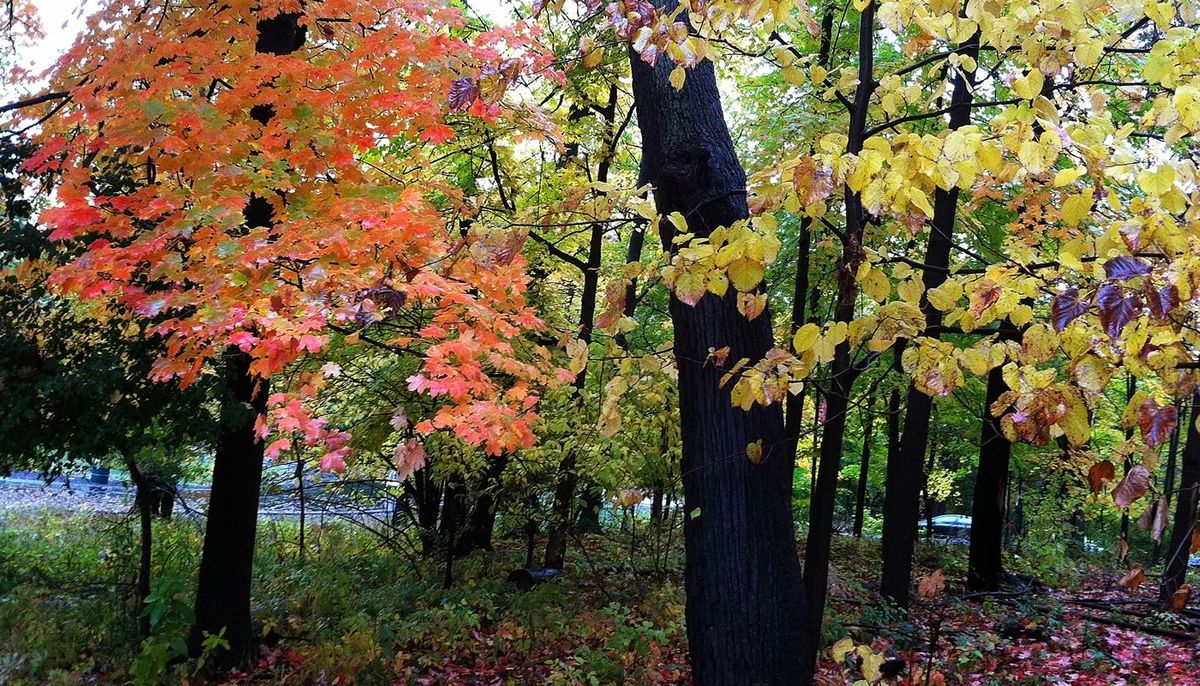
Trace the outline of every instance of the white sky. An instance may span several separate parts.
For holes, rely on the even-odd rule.
[[[30,67],[35,71],[39,71],[51,65],[57,57],[68,49],[82,26],[83,20],[78,11],[83,6],[94,6],[90,0],[32,0],[32,4],[37,8],[46,37],[32,52],[24,66]]]

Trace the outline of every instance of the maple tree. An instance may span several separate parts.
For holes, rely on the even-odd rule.
[[[691,657],[697,683],[774,679],[815,670],[822,640],[845,454],[859,453],[846,528],[864,532],[871,486],[883,494],[880,593],[902,607],[910,604],[922,498],[929,532],[947,471],[958,468],[972,513],[967,585],[991,593],[1002,585],[1014,469],[1060,501],[1074,525],[1121,516],[1114,544],[1132,590],[1156,561],[1129,554],[1135,519],[1167,562],[1158,602],[1176,611],[1190,602],[1185,563],[1196,546],[1197,388],[1196,134],[1200,128],[1200,20],[1193,2],[1150,0],[908,0],[535,3],[510,24],[474,21],[457,8],[423,0],[233,3],[215,7],[112,0],[50,73],[50,87],[3,108],[18,122],[33,117],[38,151],[24,169],[54,187],[55,203],[41,215],[52,239],[80,252],[51,277],[58,291],[136,314],[168,345],[153,376],[189,384],[228,367],[256,422],[242,421],[240,444],[251,458],[307,457],[331,472],[392,470],[406,485],[427,555],[442,541],[449,586],[454,554],[489,545],[498,513],[520,500],[531,552],[540,517],[548,525],[544,567],[563,567],[570,535],[597,525],[604,490],[629,514],[649,484],[659,504],[676,479],[682,487]],[[804,595],[794,549],[793,498],[808,459]],[[959,404],[954,434],[939,437],[940,414]],[[96,186],[113,169],[130,179],[116,191]],[[252,528],[258,486],[241,499]],[[834,652],[876,660],[851,642]],[[740,91],[718,90],[718,68]],[[886,433],[886,465],[871,451]]]

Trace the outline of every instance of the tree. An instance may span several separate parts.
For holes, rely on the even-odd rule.
[[[232,557],[203,564],[195,641],[224,627],[234,661],[243,655],[250,639],[248,585],[262,443],[275,433],[265,452],[271,457],[295,443],[311,450],[326,469],[345,469],[348,434],[311,415],[304,403],[319,390],[311,372],[295,386],[268,396],[264,379],[327,345],[331,329],[362,346],[360,329],[387,318],[411,314],[408,328],[387,345],[416,352],[423,364],[408,380],[409,390],[442,400],[434,415],[415,426],[420,434],[445,430],[494,454],[531,444],[538,386],[559,382],[548,351],[519,339],[542,326],[525,301],[521,234],[480,224],[464,232],[458,219],[473,211],[461,195],[447,193],[431,151],[457,137],[454,126],[503,117],[503,94],[521,75],[546,68],[531,34],[519,28],[494,35],[462,38],[464,21],[457,10],[392,3],[329,2],[297,15],[289,2],[190,9],[111,0],[51,78],[58,91],[27,168],[55,175],[57,204],[42,214],[53,239],[84,248],[77,258],[54,272],[54,287],[87,299],[102,299],[155,322],[152,332],[166,341],[165,354],[153,364],[153,378],[193,384],[210,361],[227,371],[234,402],[225,405],[209,525],[230,537],[221,544]],[[96,193],[96,168],[119,163],[136,172],[138,185],[118,192]],[[492,42],[503,39],[518,57],[501,60]],[[217,602],[215,594],[232,590],[241,600]],[[395,159],[379,157],[380,140],[386,140]]]
[[[678,367],[685,520],[687,625],[694,684],[805,684],[812,676],[802,672],[801,656],[808,651],[807,623],[790,509],[793,458],[777,449],[783,443],[783,422],[779,406],[737,409],[720,382],[724,371],[710,361],[711,350],[726,349],[731,359],[761,359],[772,347],[771,323],[765,314],[748,320],[739,309],[739,293],[690,292],[677,280],[670,306],[674,330],[674,356]],[[692,67],[680,89],[672,82],[675,63],[645,53],[631,57],[637,118],[642,137],[642,182],[652,184],[658,214],[681,216],[678,230],[668,223],[658,226],[665,250],[680,251],[684,231],[695,239],[713,239],[714,230],[746,221],[745,177],[725,125],[712,62],[702,61]],[[673,0],[656,3],[654,10],[668,16],[677,6]]]

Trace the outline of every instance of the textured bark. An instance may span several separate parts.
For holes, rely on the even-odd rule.
[[[226,351],[227,385],[231,397],[222,404],[221,429],[215,454],[210,499],[195,602],[195,621],[189,639],[189,651],[194,657],[202,653],[205,634],[215,635],[222,632],[230,647],[212,654],[209,664],[219,669],[242,664],[249,658],[255,642],[250,613],[252,571],[264,446],[254,435],[254,416],[265,413],[268,393],[267,382],[250,375],[250,357],[236,348]]]
[[[1186,410],[1178,401],[1175,405],[1179,419],[1172,432],[1169,442],[1167,463],[1164,478],[1163,492],[1167,509],[1169,510],[1174,496],[1177,472],[1178,452],[1181,433],[1185,422]],[[1161,559],[1162,549],[1162,541],[1156,541],[1152,553],[1151,566],[1156,566]]]
[[[889,459],[886,478],[882,547],[881,594],[903,607],[907,607],[912,581],[912,557],[919,514],[919,494],[926,480],[922,464],[927,449],[932,399],[910,384],[907,396],[902,442],[895,460]],[[934,200],[934,216],[931,223],[923,276],[925,291],[941,286],[946,280],[956,218],[959,189],[955,187],[948,191],[937,190]],[[948,127],[953,130],[969,124],[974,77],[959,69],[954,81]],[[929,329],[942,323],[942,314],[923,294],[921,305]],[[958,52],[977,60],[980,37],[977,33]]]
[[[808,651],[805,655],[805,670],[812,670],[815,666],[825,608],[835,499],[843,449],[847,416],[853,385],[860,371],[855,367],[848,341],[837,346],[829,372],[830,378],[825,394],[825,415],[817,469],[810,504],[809,530],[806,542],[804,571],[807,604],[811,619]],[[862,246],[866,217],[861,197],[846,187],[845,192],[846,227],[842,243],[842,253],[837,265],[837,295],[834,320],[850,323],[855,317],[859,290],[854,272],[865,257]],[[875,87],[874,74],[875,3],[871,1],[862,11],[859,24],[858,83],[853,102],[848,133],[847,152],[854,155],[862,151],[870,99]]]
[[[873,434],[874,412],[874,397],[869,397],[866,402],[866,410],[863,416],[863,445],[859,469],[859,476],[856,489],[853,525],[853,535],[857,538],[861,538],[865,511],[865,504],[868,481]]]
[[[579,479],[574,451],[570,451],[560,463],[547,535],[544,562],[545,568],[563,568],[565,561],[567,537],[572,523],[571,514]],[[583,268],[583,279],[579,320],[578,339],[590,345],[594,326],[605,224],[597,222],[591,225],[587,258]],[[608,103],[601,110],[607,126],[606,143],[597,169],[596,180],[602,183],[607,181],[616,145],[615,132],[618,91],[615,85],[610,87]],[[587,366],[575,378],[574,385],[581,397],[587,383]],[[594,512],[598,529],[598,506]],[[599,499],[593,497],[592,504]]]
[[[974,488],[968,570],[968,587],[974,591],[993,591],[999,588],[1002,572],[1002,556],[1008,487],[1008,480],[1011,443],[1001,432],[999,419],[991,414],[990,407],[1007,388],[1002,375],[1002,369],[998,366],[989,372],[986,395],[984,401],[979,465]]]
[[[773,345],[769,312],[749,322],[737,310],[733,289],[723,299],[707,293],[693,308],[672,297],[670,309],[674,326],[674,353],[678,364],[684,501],[686,624],[695,686],[725,685],[809,684],[813,675],[803,670],[802,657],[808,650],[801,577],[791,513],[792,456],[784,450],[783,417],[779,405],[744,412],[732,406],[728,390],[717,387],[722,370],[704,362],[710,348],[730,347],[730,359],[760,359]],[[676,91],[667,80],[674,65],[663,57],[653,67],[631,54],[634,93],[643,146],[641,182],[653,184],[657,210],[663,214],[678,211],[687,219],[689,231],[701,236],[748,216],[745,195],[745,173],[736,157],[720,105],[713,65],[706,61],[689,71],[683,90]],[[765,456],[758,465],[746,458],[746,445],[761,440]],[[660,229],[664,248],[673,249],[673,230],[666,221]],[[677,6],[675,0],[659,0],[653,4],[669,13]]]
[[[474,550],[491,550],[494,527],[497,510],[497,496],[502,484],[501,480],[509,460],[507,454],[491,459],[480,483],[478,495],[472,508],[467,524],[456,545],[456,554],[464,555]]]
[[[209,509],[195,601],[195,621],[188,640],[189,653],[194,657],[202,654],[205,635],[222,633],[230,648],[213,653],[208,664],[216,668],[230,667],[246,663],[256,642],[250,615],[252,570],[264,450],[254,431],[254,418],[266,412],[269,387],[267,379],[259,379],[250,373],[250,355],[231,347],[226,353],[227,388],[231,397],[221,406],[221,429],[215,454]],[[305,28],[298,22],[298,15],[285,13],[257,22],[256,52],[277,55],[289,54],[300,48],[305,40]],[[274,226],[273,208],[265,198],[251,196],[243,212],[246,225],[251,228]],[[250,116],[264,125],[275,116],[274,109],[267,104],[251,108]]]
[[[1162,578],[1160,589],[1160,602],[1164,608],[1169,608],[1173,594],[1185,583],[1193,531],[1197,524],[1198,499],[1200,499],[1200,433],[1195,425],[1200,416],[1200,391],[1192,395],[1192,417],[1187,426],[1187,436],[1180,467],[1181,477],[1179,490],[1177,496],[1170,544],[1167,550],[1166,566]]]

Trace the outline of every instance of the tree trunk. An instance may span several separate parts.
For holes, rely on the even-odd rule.
[[[1129,530],[1130,518],[1128,509],[1124,509],[1121,514],[1120,529],[1120,533],[1121,539],[1128,543],[1129,539]],[[1126,374],[1126,392],[1125,399],[1127,404],[1131,401],[1136,392],[1136,378],[1131,374]],[[1123,471],[1123,475],[1127,475],[1133,465],[1132,451],[1125,458],[1122,465]],[[1124,437],[1127,442],[1133,439],[1134,433],[1133,427],[1125,430]]]
[[[266,413],[269,382],[250,374],[250,355],[232,347],[226,351],[227,384],[231,397],[221,407],[221,429],[215,454],[209,509],[195,601],[195,621],[189,637],[189,652],[193,657],[202,654],[205,635],[222,633],[230,648],[212,654],[209,664],[218,669],[243,664],[250,656],[255,640],[251,624],[250,605],[253,559],[264,450],[254,431],[255,417]],[[305,42],[305,29],[299,22],[299,15],[286,13],[257,22],[256,52],[282,56],[296,51]],[[243,210],[246,226],[251,229],[274,226],[274,211],[268,199],[252,196]],[[257,105],[251,109],[250,117],[265,125],[275,116],[274,108],[268,105]]]
[[[730,347],[730,359],[760,359],[774,345],[768,311],[749,322],[736,308],[736,295],[732,289],[722,298],[708,293],[693,307],[671,297],[675,357],[678,368],[684,501],[686,624],[695,686],[734,685],[809,684],[813,675],[803,670],[802,656],[808,652],[802,583],[791,513],[791,489],[794,460],[784,449],[783,417],[779,404],[743,412],[732,405],[728,388],[717,387],[724,370],[705,362],[710,348]],[[686,218],[689,231],[700,237],[748,216],[744,172],[736,157],[722,112],[712,63],[706,60],[688,72],[685,86],[678,92],[668,81],[674,65],[664,56],[652,67],[632,54],[633,91],[642,138],[641,182],[653,184],[657,211],[663,215],[678,211]],[[659,229],[664,249],[675,250],[673,226],[667,221]],[[758,440],[764,448],[764,457],[757,465],[746,457],[747,446]],[[653,5],[669,14],[677,8],[677,0],[656,0]]]
[[[578,484],[577,454],[570,450],[560,463],[547,535],[544,563],[545,568],[560,568],[564,566],[568,531],[572,525],[571,511]],[[590,237],[586,263],[582,264],[583,279],[578,330],[578,339],[587,344],[592,342],[603,246],[603,238],[606,228],[605,223],[597,222],[590,226]],[[605,148],[597,167],[596,180],[601,183],[607,181],[616,147],[616,110],[619,92],[615,84],[610,86],[608,103],[601,109],[607,126]],[[574,383],[581,403],[586,384],[588,370],[586,365],[576,376]],[[599,512],[598,506],[595,512],[597,529]],[[596,504],[597,497],[589,505]]]
[[[807,671],[815,667],[825,606],[837,480],[842,456],[847,414],[854,382],[860,371],[855,367],[848,340],[836,347],[830,371],[830,379],[825,392],[825,414],[816,479],[810,504],[809,530],[805,550],[805,587],[811,620],[808,650],[805,656]],[[845,194],[846,225],[841,254],[837,266],[837,298],[834,317],[837,322],[849,323],[855,318],[858,287],[854,274],[865,257],[861,241],[867,220],[861,196],[846,187]],[[859,26],[858,77],[848,132],[847,153],[856,154],[862,151],[870,100],[875,88],[874,72],[875,2],[871,0],[861,12]]]
[[[600,519],[600,512],[603,506],[602,492],[596,484],[590,482],[585,485],[581,494],[581,506],[577,515],[576,524],[576,530],[581,533],[597,533],[601,532]]]
[[[902,441],[897,459],[888,461],[883,518],[882,565],[880,589],[883,596],[903,607],[907,607],[912,579],[912,557],[919,513],[919,494],[925,480],[922,465],[928,442],[932,400],[913,384],[908,389]],[[947,191],[937,190],[934,199],[934,214],[930,227],[923,280],[926,292],[943,284],[947,277],[958,203],[959,188],[955,187]],[[948,128],[953,131],[970,123],[970,116],[974,74],[957,68],[953,87]],[[928,328],[941,325],[943,314],[922,295],[921,304]],[[977,32],[958,52],[974,59],[978,59],[980,36]],[[926,333],[933,339],[938,335]]]
[[[1178,449],[1182,430],[1185,423],[1186,409],[1177,401],[1175,405],[1179,419],[1171,434],[1168,449],[1168,456],[1164,479],[1163,494],[1165,501],[1165,507],[1169,510],[1172,502],[1175,488],[1176,480]],[[1161,559],[1162,543],[1161,539],[1155,542],[1152,554],[1151,563],[1152,567],[1157,565]]]
[[[136,487],[135,500],[135,508],[139,513],[140,535],[140,549],[138,574],[136,582],[136,591],[139,604],[139,633],[142,638],[148,638],[151,634],[151,620],[148,610],[147,604],[151,591],[152,555],[152,521],[154,514],[154,503],[152,497],[153,488],[147,481],[145,476],[132,460],[126,460],[130,476]]]
[[[981,592],[998,590],[1002,573],[1002,556],[1008,485],[1008,477],[1011,443],[1001,432],[1000,420],[991,413],[991,406],[1007,388],[1003,378],[1001,367],[996,367],[989,372],[983,412],[979,465],[974,488],[968,571],[968,589]]]
[[[492,539],[497,511],[498,494],[502,484],[502,477],[509,460],[507,454],[491,459],[480,485],[479,494],[471,511],[466,528],[457,542],[456,553],[461,556],[478,549],[492,550]]]
[[[1187,426],[1187,437],[1182,456],[1180,489],[1177,497],[1171,538],[1160,589],[1160,602],[1164,608],[1170,608],[1173,594],[1185,584],[1193,532],[1197,525],[1197,507],[1200,496],[1200,433],[1195,425],[1200,418],[1200,390],[1192,395],[1192,417]]]
[[[869,397],[866,402],[866,411],[863,417],[863,447],[861,455],[859,475],[856,491],[853,527],[853,535],[857,538],[861,538],[865,511],[865,503],[868,480],[873,433],[874,397]]]
[[[221,427],[215,454],[207,521],[195,600],[195,621],[189,639],[189,652],[194,658],[202,653],[204,636],[222,634],[230,646],[228,651],[218,651],[211,656],[209,664],[219,669],[239,665],[249,658],[255,639],[250,616],[251,583],[264,447],[254,434],[255,416],[267,412],[268,382],[250,374],[250,356],[236,349],[226,351],[227,385],[230,396],[221,406]]]

